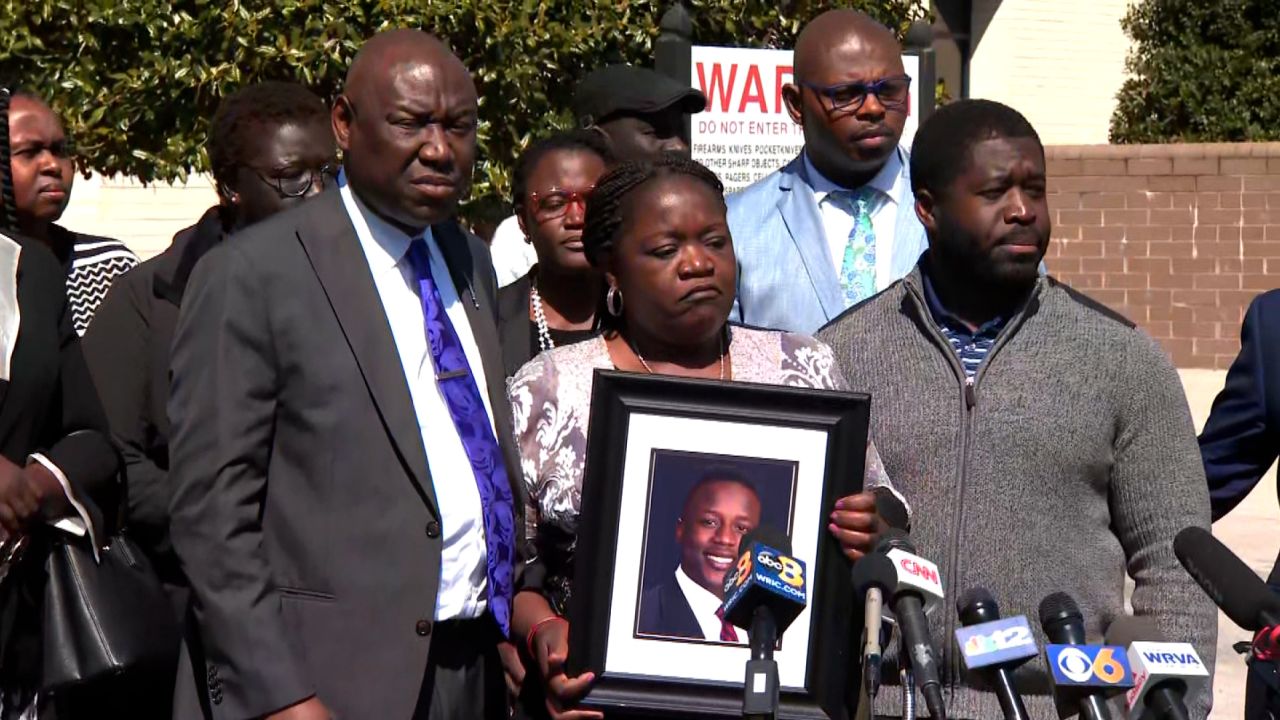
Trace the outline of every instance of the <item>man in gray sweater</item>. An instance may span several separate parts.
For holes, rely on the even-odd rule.
[[[917,213],[928,233],[929,250],[909,276],[834,320],[817,335],[831,346],[851,387],[872,394],[872,434],[890,476],[914,507],[913,539],[920,554],[938,563],[948,598],[929,619],[951,719],[986,720],[1003,716],[991,687],[965,671],[954,639],[956,598],[977,585],[993,591],[1005,616],[1026,615],[1044,646],[1036,615],[1040,600],[1053,591],[1067,591],[1080,604],[1089,641],[1100,643],[1109,624],[1124,613],[1125,574],[1134,578],[1133,612],[1153,618],[1170,641],[1191,641],[1208,668],[1213,667],[1217,617],[1213,605],[1175,559],[1171,541],[1182,527],[1209,527],[1209,503],[1193,425],[1177,373],[1160,347],[1123,317],[1037,271],[1050,237],[1043,147],[1033,128],[1017,111],[990,101],[962,101],[941,108],[919,129],[910,158]],[[1033,718],[1058,718],[1043,655],[1018,669],[1014,680]],[[880,715],[901,716],[900,693],[885,691],[876,705]],[[1187,702],[1193,718],[1206,718],[1213,693],[1209,687]],[[887,669],[885,683],[896,683],[896,672]]]

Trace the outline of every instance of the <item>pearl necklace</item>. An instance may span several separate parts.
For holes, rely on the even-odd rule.
[[[724,337],[722,333],[720,341],[719,374],[719,380],[725,380],[725,361],[726,353]],[[629,343],[630,348],[637,358],[648,374],[656,374],[640,353],[634,344]]]
[[[537,325],[540,350],[544,352],[554,348],[555,345],[550,333],[540,295],[537,290],[536,285],[531,284],[530,295],[531,302],[535,323]]]

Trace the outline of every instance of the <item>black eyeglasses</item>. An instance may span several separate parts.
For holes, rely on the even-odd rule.
[[[909,102],[910,76],[904,75],[879,79],[870,83],[856,82],[826,86],[822,86],[804,82],[799,83],[831,101],[832,110],[848,110],[854,113],[861,108],[869,95],[874,94],[881,105],[888,110],[900,110],[906,108]]]
[[[319,168],[311,168],[288,171],[284,174],[276,176],[268,176],[256,168],[251,168],[263,182],[274,189],[283,198],[295,198],[305,196],[308,192],[318,181],[321,189],[337,177],[337,167],[327,164]]]

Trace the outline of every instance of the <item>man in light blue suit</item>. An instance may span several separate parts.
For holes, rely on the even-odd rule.
[[[784,167],[728,198],[728,218],[739,266],[737,299],[730,319],[756,326],[812,333],[843,312],[909,273],[927,246],[924,230],[915,214],[907,151],[898,146],[909,111],[910,78],[904,73],[899,42],[890,30],[864,14],[850,10],[832,10],[817,17],[802,30],[795,49],[794,81],[782,90],[790,118],[804,128],[805,148],[799,156]]]

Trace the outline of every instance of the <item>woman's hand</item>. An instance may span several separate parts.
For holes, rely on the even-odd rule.
[[[875,495],[869,491],[842,498],[838,500],[831,514],[828,529],[841,545],[843,552],[851,561],[855,561],[874,549],[875,543],[884,525],[876,510]]]
[[[559,618],[540,623],[533,637],[530,649],[541,671],[546,689],[546,706],[553,720],[598,720],[603,718],[603,712],[573,709],[574,705],[584,696],[596,678],[593,672],[587,672],[573,678],[566,676],[563,666],[568,654],[568,622]]]

